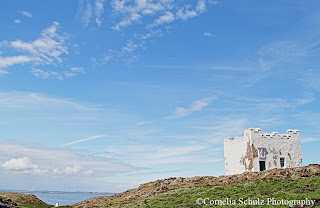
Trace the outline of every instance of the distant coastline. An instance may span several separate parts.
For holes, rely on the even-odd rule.
[[[38,191],[24,190],[6,189],[0,189],[0,192],[20,193],[31,194],[41,193],[42,194],[90,194],[97,195],[95,194],[111,196],[116,194],[118,193],[102,192],[90,192],[72,191],[52,191],[42,190]]]

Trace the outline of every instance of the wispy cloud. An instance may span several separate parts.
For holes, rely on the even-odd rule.
[[[304,143],[319,142],[320,141],[320,137],[309,137],[305,138],[301,138],[301,143],[304,144]]]
[[[191,113],[196,111],[200,111],[204,108],[208,106],[210,102],[211,101],[215,98],[211,97],[208,97],[210,98],[205,98],[198,100],[193,101],[190,107],[189,108],[181,107],[177,107],[174,113],[173,117],[182,117],[186,116]]]
[[[132,13],[131,15],[130,13],[130,16],[124,19],[118,23],[116,25],[112,26],[112,29],[116,30],[120,30],[122,28],[130,25],[137,21],[141,18],[141,15],[136,13]]]
[[[77,140],[69,143],[64,144],[61,146],[68,146],[79,143],[91,140],[98,138],[101,138],[106,136],[104,135],[96,135],[98,136],[93,136],[88,138],[82,139]]]
[[[32,13],[31,13],[28,11],[22,10],[18,12],[20,13],[20,14],[26,17],[31,18],[32,18]]]
[[[66,70],[61,73],[53,71],[48,71],[41,69],[33,67],[32,68],[30,71],[34,76],[39,78],[46,79],[55,79],[62,80],[65,78],[70,78],[76,76],[80,74],[85,74],[85,71],[83,67],[71,67],[70,69]]]
[[[56,64],[60,64],[60,68],[65,68],[62,63],[64,56],[69,54],[68,47],[66,41],[68,38],[66,34],[60,32],[60,25],[58,22],[54,21],[51,25],[43,30],[38,38],[32,41],[27,42],[22,40],[8,41],[3,41],[0,43],[0,47],[3,47],[9,50],[11,50],[20,55],[6,56],[0,56],[0,77],[4,76],[8,71],[3,69],[16,65],[21,64],[31,64],[30,72],[36,77],[44,79],[55,79],[62,80],[65,78],[70,78],[85,73],[84,67],[73,66],[61,72],[45,69],[43,68],[49,68],[43,66],[55,66]]]
[[[320,75],[318,67],[315,68],[306,70],[302,74],[298,79],[299,81],[303,83],[304,86],[309,89],[319,91],[320,89]]]
[[[152,158],[156,159],[169,157],[185,155],[192,152],[203,150],[208,148],[208,146],[200,145],[191,145],[193,146],[175,147],[161,148],[157,148],[155,153],[149,156]]]
[[[160,1],[156,3],[154,1],[150,0],[130,1],[132,0],[112,0],[111,4],[114,13],[122,17],[120,21],[111,28],[119,30],[132,24],[139,21],[144,22],[144,17],[153,17],[153,23],[148,23],[147,28],[159,26],[165,23],[169,23],[179,19],[186,20],[197,16],[205,11],[207,7],[207,0],[198,0],[195,5],[191,6],[190,2],[183,3],[181,2],[167,1]]]
[[[285,62],[289,61],[294,58],[304,56],[307,54],[305,47],[299,46],[297,42],[291,41],[277,41],[279,42],[274,42],[266,45],[260,48],[257,53],[258,55],[258,61],[260,68],[261,72],[264,72],[269,70],[281,62]]]
[[[225,65],[207,64],[199,64],[195,65],[146,65],[146,67],[154,68],[167,69],[193,69],[206,70],[233,71],[248,71],[251,69],[247,66],[235,65],[234,66],[230,65]]]
[[[151,27],[158,26],[164,24],[164,23],[168,23],[174,21],[174,14],[169,11],[166,11],[164,15],[159,16],[158,19],[155,20],[154,23],[153,23],[150,25],[148,26]]]
[[[92,1],[88,0],[79,0],[78,3],[78,12],[77,17],[80,21],[83,26],[86,27],[92,22],[94,22],[100,27],[102,23],[102,16],[104,12],[104,4],[106,0],[96,0]]]
[[[62,62],[61,55],[69,53],[65,44],[66,37],[58,33],[58,29],[60,24],[57,22],[53,22],[51,26],[43,30],[39,38],[31,42],[26,42],[19,40],[14,41],[10,42],[10,47],[15,49],[21,51],[25,52],[27,56],[31,58],[35,63],[40,64],[47,64],[55,62]]]
[[[64,79],[62,77],[59,73],[51,71],[46,71],[41,69],[35,68],[34,68],[29,71],[36,77],[37,77],[45,79],[52,78],[60,80]]]
[[[204,32],[203,35],[209,37],[214,37],[216,36],[212,33],[208,32]]]
[[[204,12],[206,9],[206,0],[198,0],[197,6],[196,7],[196,11],[200,12]]]
[[[112,0],[110,3],[112,10],[112,16],[115,22],[111,27],[114,30],[119,31],[123,31],[127,28],[135,24],[139,24],[139,31],[127,39],[125,44],[117,50],[113,50],[112,53],[108,52],[107,55],[113,59],[121,58],[121,60],[125,60],[127,63],[138,59],[137,53],[137,49],[144,48],[148,42],[152,38],[162,35],[165,30],[167,30],[166,26],[179,20],[186,21],[199,15],[206,11],[209,5],[214,5],[213,1],[202,0],[198,0],[194,2],[165,0],[161,1],[145,0]],[[98,8],[102,8],[104,2],[96,0],[92,3],[88,0],[79,0],[79,8],[78,10],[81,17],[81,22],[85,27],[89,25],[89,23],[93,22],[94,16],[94,4],[100,5]],[[102,56],[102,58],[93,58],[94,62],[102,64],[107,63]],[[98,13],[101,17],[103,14],[103,9],[100,9]],[[102,25],[102,21],[96,21],[98,25]]]
[[[8,75],[8,72],[0,68],[0,77],[4,77],[7,73]]]
[[[252,68],[251,72],[249,77],[250,81],[247,86],[251,86],[260,80],[261,80],[268,76],[272,70],[278,69],[284,64],[293,63],[302,58],[308,56],[308,46],[304,45],[299,41],[291,41],[285,40],[283,41],[275,41],[264,45],[257,50],[257,55],[256,60],[252,60],[251,68]]]
[[[11,92],[0,92],[0,107],[3,109],[10,109],[14,108],[27,109],[31,110],[32,108],[40,110],[38,109],[42,108],[46,109],[51,108],[70,109],[79,110],[93,110],[96,108],[88,106],[87,106],[78,102],[73,101],[69,99],[60,98],[54,97],[39,93],[29,92],[17,91],[13,91]]]
[[[79,0],[78,7],[78,14],[81,24],[85,27],[87,27],[89,24],[91,20],[93,14],[91,2],[88,0]]]
[[[95,21],[99,27],[100,25],[101,27],[102,21],[101,17],[104,11],[104,4],[106,0],[96,0],[95,5]]]
[[[0,56],[0,66],[1,68],[5,68],[16,64],[21,64],[30,62],[35,61],[38,59],[33,57],[22,55],[17,55],[19,56],[3,57]]]
[[[14,19],[14,23],[19,24],[17,23],[21,23],[21,20],[20,19],[16,19],[15,21]]]
[[[33,41],[27,42],[21,40],[9,41],[3,41],[0,47],[6,47],[6,48],[15,50],[18,53],[23,53],[19,55],[9,56],[0,56],[0,68],[6,68],[18,64],[31,63],[34,65],[47,65],[62,62],[62,56],[69,54],[68,49],[65,43],[66,39],[66,36],[58,32],[59,28],[59,22],[53,22],[50,26],[42,31],[40,35],[37,39]],[[45,71],[34,70],[35,75],[45,74]]]
[[[152,166],[156,164],[158,165],[162,164],[183,163],[197,162],[204,161],[208,157],[204,157],[209,149],[208,145],[193,144],[189,145],[184,144],[179,146],[158,146],[142,144],[144,145],[134,146],[126,145],[128,146],[111,147],[107,149],[108,152],[116,155],[123,160],[128,162],[137,166],[148,167]],[[213,148],[209,151],[215,151]]]
[[[196,11],[192,10],[188,10],[184,8],[181,8],[181,9],[177,11],[176,16],[178,18],[183,19],[181,20],[186,20],[194,17],[198,15]]]
[[[85,73],[85,69],[82,67],[71,67],[70,69],[63,72],[65,77],[69,78],[75,76],[80,75],[78,74],[83,74]]]

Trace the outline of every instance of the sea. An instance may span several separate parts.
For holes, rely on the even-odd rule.
[[[52,205],[56,205],[54,204],[59,203],[59,206],[73,204],[81,201],[87,199],[97,196],[109,196],[114,195],[114,193],[102,192],[72,192],[52,191],[32,191],[12,190],[0,190],[0,192],[9,192],[18,193],[33,194],[46,203]]]

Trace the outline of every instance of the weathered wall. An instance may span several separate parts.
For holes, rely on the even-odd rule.
[[[248,148],[249,142],[248,138],[246,137],[237,137],[235,138],[226,138],[224,141],[224,150],[225,168],[226,174],[229,175],[235,174],[246,171],[246,166],[249,165],[249,160],[244,156]]]
[[[280,158],[284,158],[285,163],[283,168],[296,167],[302,166],[302,153],[299,134],[299,130],[288,130],[286,134],[280,134],[276,132],[268,133],[262,133],[260,128],[249,128],[244,131],[244,136],[233,138],[226,138],[224,141],[225,169],[227,175],[230,175],[240,173],[247,171],[253,171],[255,172],[260,171],[259,161],[265,161],[266,165],[266,170],[277,168],[280,168]]]

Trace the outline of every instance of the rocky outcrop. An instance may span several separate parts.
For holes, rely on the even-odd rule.
[[[0,208],[3,207],[15,207],[13,208],[25,207],[25,205],[34,205],[34,207],[40,206],[45,207],[51,207],[51,205],[49,205],[42,201],[34,195],[32,194],[11,193],[0,193]]]
[[[280,180],[289,179],[295,180],[301,178],[310,177],[316,175],[320,175],[320,164],[312,164],[304,167],[289,168],[283,169],[275,169],[259,172],[245,172],[245,173],[227,176],[214,177],[212,176],[197,176],[189,178],[175,177],[170,178],[142,184],[137,188],[133,189],[117,194],[113,196],[102,196],[96,197],[86,200],[80,202],[72,205],[74,207],[90,208],[91,207],[100,207],[106,204],[110,205],[115,204],[119,202],[128,202],[143,199],[155,195],[164,193],[171,190],[177,189],[183,186],[196,186],[200,185],[213,186],[226,186],[235,183],[242,182],[246,182],[258,180]]]

